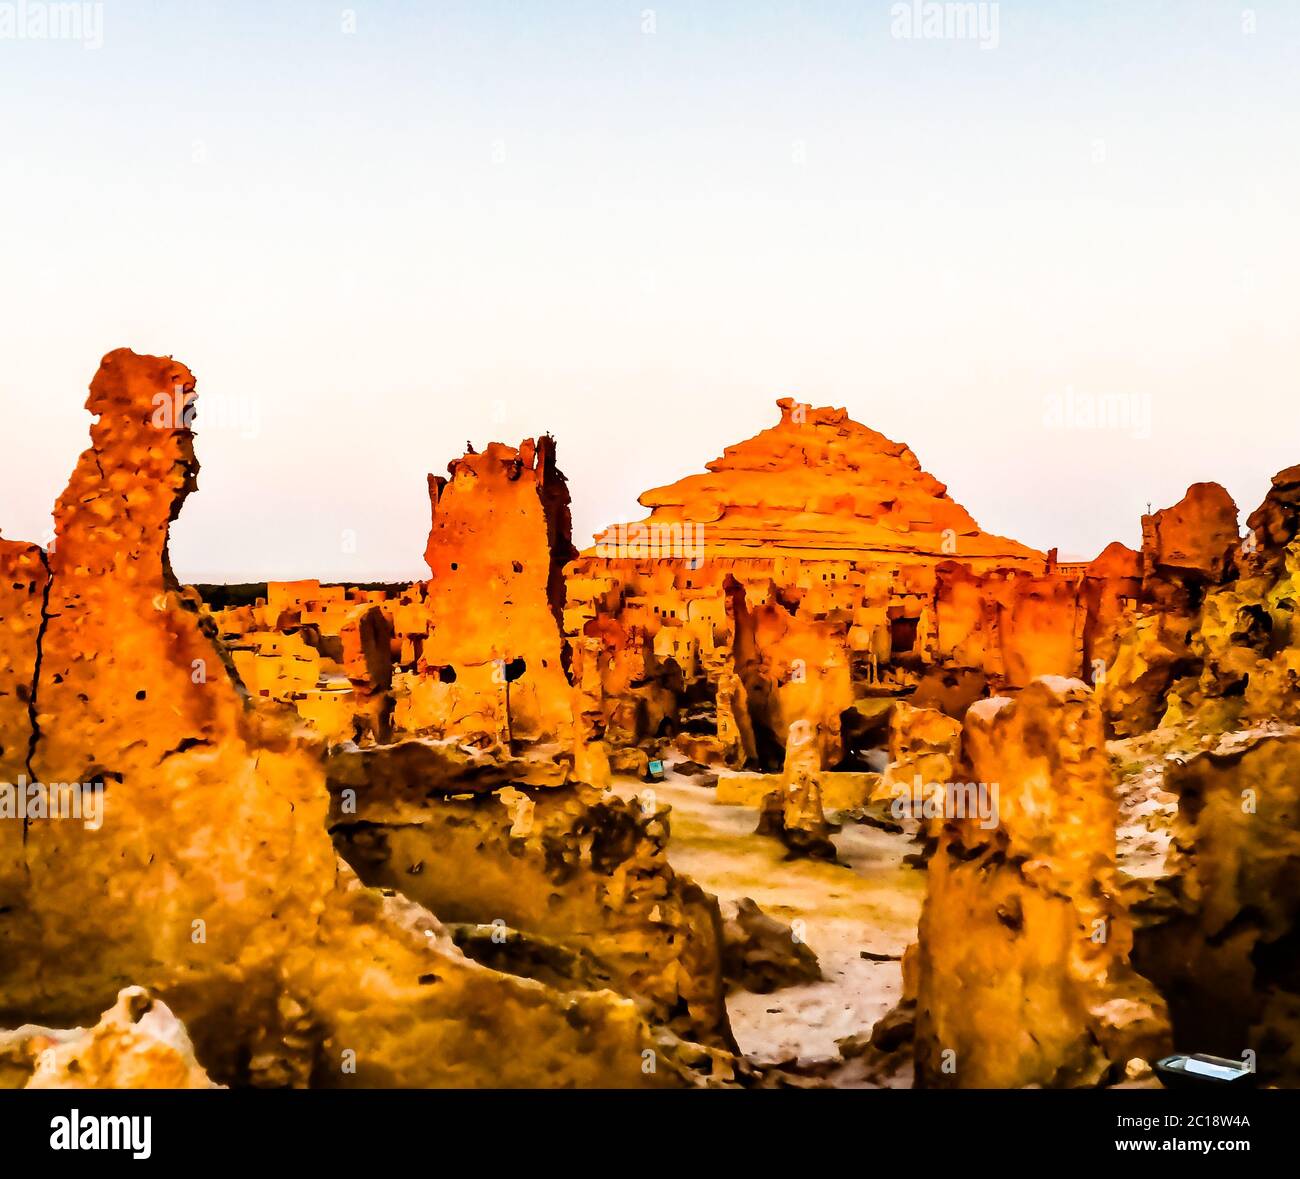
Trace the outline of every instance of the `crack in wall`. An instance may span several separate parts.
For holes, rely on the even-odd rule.
[[[35,655],[31,682],[27,703],[30,729],[25,764],[29,783],[37,780],[34,770],[34,763],[41,736],[38,712],[38,700],[45,634],[50,620],[49,605],[54,576],[46,549],[36,548],[46,575],[42,592],[40,621],[35,640]],[[24,812],[22,835],[23,847],[27,845],[30,818]],[[24,857],[24,866],[30,873],[30,867]]]

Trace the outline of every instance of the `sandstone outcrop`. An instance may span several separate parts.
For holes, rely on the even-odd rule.
[[[0,1068],[0,1087],[24,1086],[33,1089],[207,1089],[218,1088],[195,1058],[193,1046],[185,1029],[163,1002],[155,1000],[142,988],[125,988],[92,1029],[57,1030],[30,1026],[0,1034],[0,1057],[9,1067]]]
[[[658,535],[674,536],[672,525],[704,524],[704,563],[751,558],[774,562],[784,555],[828,561],[838,554],[855,559],[913,558],[931,562],[953,551],[995,563],[1007,561],[1041,562],[1042,555],[1024,545],[982,532],[971,516],[948,496],[946,486],[923,470],[911,449],[851,420],[844,409],[814,408],[786,398],[779,401],[780,423],[749,440],[726,448],[722,457],[707,464],[707,472],[644,493],[639,499],[652,513],[628,543],[643,535],[648,546],[660,525],[670,526]],[[804,592],[816,592],[811,582]]]
[[[397,890],[455,925],[484,927],[486,938],[460,940],[467,952],[481,960],[506,962],[512,949],[536,956],[539,944],[561,946],[582,974],[636,1001],[652,1024],[666,1026],[692,1040],[734,1049],[723,998],[721,931],[716,900],[673,871],[666,858],[669,833],[667,808],[647,809],[585,786],[525,790],[509,787],[475,797],[451,792],[418,800],[408,788],[391,789],[376,778],[356,791],[355,808],[336,792],[332,820],[337,848],[367,884]],[[550,972],[558,969],[555,954],[540,959]],[[484,960],[478,946],[493,956]]]
[[[1198,485],[1182,505],[1144,520],[1148,543],[1144,611],[1124,637],[1102,693],[1112,730],[1123,737],[1162,727],[1188,726],[1202,734],[1215,734],[1272,720],[1300,721],[1300,630],[1295,621],[1298,558],[1296,540],[1298,486],[1295,468],[1278,473],[1262,506],[1249,517],[1245,539],[1236,539],[1236,510],[1226,493],[1212,485]]]
[[[1172,846],[1164,880],[1152,881],[1145,901],[1138,903],[1134,963],[1167,997],[1178,1044],[1238,1060],[1252,1052],[1256,1071],[1271,1080],[1292,1086],[1300,1080],[1300,978],[1297,974],[1300,899],[1295,887],[1300,868],[1300,729],[1289,726],[1277,731],[1257,731],[1227,735],[1212,749],[1170,760],[1163,780],[1178,799]]]
[[[80,786],[71,797],[102,800],[101,824],[38,815],[26,819],[20,875],[5,878],[17,895],[0,912],[0,1022],[87,1023],[127,985],[141,984],[185,1021],[202,1065],[218,1082],[255,1084],[528,1086],[672,1084],[688,1080],[667,1046],[653,1036],[632,1002],[608,993],[564,993],[487,969],[466,958],[428,912],[409,901],[365,888],[338,858],[327,831],[328,795],[319,761],[274,714],[251,709],[196,595],[178,589],[167,559],[167,529],[197,481],[191,420],[195,381],[183,364],[124,351],[108,354],[90,387],[91,441],[55,511],[56,541],[44,560],[6,545],[5,559],[30,573],[4,585],[5,694],[0,697],[7,772],[24,765],[39,782]],[[12,861],[15,823],[0,819]]]
[[[815,408],[784,399],[779,424],[729,448],[701,473],[643,494],[648,519],[607,529],[569,568],[565,631],[571,642],[597,634],[608,644],[600,691],[606,745],[646,744],[689,717],[688,756],[739,769],[754,761],[773,771],[783,765],[789,724],[797,719],[813,723],[825,748],[824,769],[855,752],[843,744],[843,713],[868,694],[904,694],[938,670],[960,690],[943,693],[961,706],[992,688],[1019,688],[1044,673],[1094,678],[1094,668],[1108,665],[1119,630],[1128,624],[1142,583],[1136,553],[1112,545],[1093,562],[1073,564],[983,531],[905,446],[851,420],[843,409]],[[753,741],[730,725],[737,693],[722,687],[732,672],[742,680]],[[729,707],[712,707],[725,694]]]
[[[449,477],[429,476],[433,521],[425,556],[431,571],[426,600],[430,624],[422,658],[424,669],[437,677],[419,685],[426,690],[421,709],[412,709],[412,725],[465,741],[509,749],[512,742],[558,741],[568,746],[574,737],[571,691],[566,674],[569,657],[560,630],[564,598],[563,566],[572,555],[568,491],[556,465],[554,440],[547,436],[512,447],[492,442],[481,455],[473,450],[448,465]]]
[[[1239,541],[1236,506],[1224,488],[1212,483],[1195,483],[1178,504],[1143,517],[1141,604],[1137,615],[1111,646],[1113,664],[1104,671],[1101,698],[1111,731],[1122,737],[1141,733],[1160,724],[1168,706],[1167,695],[1177,679],[1198,673],[1199,659],[1188,643],[1207,594],[1235,574]]]
[[[908,702],[916,708],[937,710],[960,721],[969,705],[989,694],[988,677],[979,669],[972,667],[935,667],[922,674]]]
[[[830,836],[834,828],[826,818],[823,803],[819,749],[813,737],[803,740],[795,736],[787,747],[786,764],[778,783],[762,798],[756,834],[775,836],[785,845],[789,858],[807,857],[835,861],[838,852]]]
[[[34,712],[41,634],[45,624],[45,598],[50,584],[45,553],[38,546],[0,539],[0,782],[25,788],[32,778],[30,762],[34,741]],[[26,822],[11,812],[0,819],[0,913],[8,914],[8,922],[0,920],[0,963],[35,934],[33,922],[21,904],[27,883],[25,860]]]
[[[751,898],[743,897],[735,901],[722,903],[721,908],[724,935],[723,952],[723,974],[729,986],[761,994],[768,994],[785,987],[820,981],[823,975],[816,955],[808,945],[797,938],[792,927],[763,912]]]
[[[911,792],[919,785],[953,781],[961,760],[961,722],[935,709],[921,708],[900,701],[891,712],[888,735],[889,762],[882,777],[880,792],[887,798]]]
[[[1192,666],[1188,646],[1190,620],[1183,614],[1153,611],[1136,618],[1130,628],[1121,638],[1099,691],[1100,700],[1110,728],[1115,735],[1125,737],[1145,732],[1159,725],[1167,707],[1167,694],[1176,677]]]
[[[1144,611],[1126,636],[1102,694],[1113,729],[1127,739],[1113,746],[1127,764],[1122,787],[1135,806],[1124,862],[1136,927],[1133,961],[1166,995],[1178,1044],[1235,1058],[1252,1052],[1260,1075],[1290,1085],[1300,1074],[1300,992],[1294,966],[1297,913],[1294,901],[1296,808],[1298,648],[1296,571],[1300,566],[1300,470],[1291,468],[1276,475],[1265,501],[1248,519],[1246,538],[1237,541],[1235,505],[1220,487],[1198,484],[1179,506],[1144,519]]]
[[[813,747],[807,755],[813,772],[835,765],[844,757],[840,717],[854,702],[847,650],[836,641],[830,624],[806,622],[773,601],[749,611],[742,604],[737,613],[735,658],[758,750],[766,749],[777,764],[788,763],[793,748]]]
[[[959,784],[932,860],[916,955],[916,1080],[923,1086],[961,1088],[1094,1085],[1120,1074],[1131,1057],[1152,1058],[1169,1044],[1164,1003],[1128,963],[1132,931],[1115,889],[1115,804],[1102,737],[1102,717],[1088,689],[1078,681],[1044,678],[1026,687],[1015,699],[995,698],[973,704],[965,720],[964,751],[973,782]],[[993,822],[980,818],[969,790],[990,792],[997,803]]]
[[[1196,604],[1194,590],[1199,586],[1221,584],[1233,567],[1235,554],[1240,544],[1237,506],[1224,488],[1214,483],[1192,484],[1182,501],[1142,518],[1144,590],[1147,600],[1166,606]]]

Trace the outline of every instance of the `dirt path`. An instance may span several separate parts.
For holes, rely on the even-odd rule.
[[[615,782],[614,789],[627,798],[653,788],[659,801],[672,805],[670,855],[673,866],[722,899],[753,898],[765,912],[790,923],[817,954],[826,980],[762,995],[736,992],[727,1000],[732,1024],[742,1051],[759,1062],[836,1057],[836,1039],[867,1030],[897,1001],[901,986],[900,955],[914,939],[925,886],[925,874],[901,862],[916,846],[904,837],[859,824],[847,824],[835,838],[842,865],[805,860],[785,861],[785,850],[777,840],[752,834],[758,815],[752,808],[716,804],[713,791],[675,776],[650,788],[630,778]],[[861,958],[861,951],[890,956],[891,960],[877,961]]]

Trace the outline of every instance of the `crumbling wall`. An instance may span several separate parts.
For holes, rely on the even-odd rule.
[[[568,532],[568,495],[555,462],[553,439],[524,440],[518,448],[492,442],[482,454],[472,451],[448,465],[449,477],[428,477],[433,517],[425,558],[431,570],[426,599],[430,631],[421,663],[446,681],[446,690],[428,697],[426,711],[411,710],[409,724],[489,747],[517,741],[573,743],[573,720],[567,654],[561,632],[563,601],[563,565],[573,553]]]
[[[584,786],[524,791],[510,787],[477,797],[443,795],[414,803],[408,793],[371,786],[355,791],[355,808],[338,792],[333,817],[336,846],[367,884],[395,889],[437,913],[443,922],[486,926],[489,941],[503,942],[507,929],[563,946],[584,960],[586,972],[640,1003],[648,1018],[694,1040],[734,1048],[724,1003],[717,901],[671,869],[667,859],[668,827],[667,807],[650,810]]]
[[[16,790],[25,789],[31,778],[30,759],[35,738],[34,711],[42,632],[45,625],[45,600],[49,585],[46,555],[38,546],[0,539],[0,781]],[[0,814],[0,914],[8,914],[8,921],[0,920],[0,963],[4,962],[35,934],[31,917],[21,904],[28,881],[25,858],[26,822],[19,814]]]
[[[919,821],[928,836],[937,837],[942,829],[943,819],[940,815],[926,816],[933,803],[926,804],[936,789],[954,780],[962,764],[962,722],[934,709],[916,707],[899,701],[891,711],[888,732],[888,762],[875,793],[875,798],[888,800],[896,812],[910,814]]]
[[[86,1024],[132,982],[149,988],[186,1022],[203,1065],[220,1081],[262,1084],[461,1086],[643,1085],[680,1082],[685,1076],[668,1049],[659,1049],[633,1003],[610,994],[564,993],[488,970],[465,958],[429,913],[410,902],[365,888],[336,856],[327,831],[328,797],[320,764],[276,718],[250,709],[193,597],[178,589],[167,560],[167,531],[197,477],[191,432],[194,378],[179,362],[120,351],[106,356],[90,389],[91,441],[56,508],[48,594],[32,650],[34,588],[5,589],[1,631],[10,685],[34,653],[36,690],[29,764],[41,781],[104,787],[102,824],[38,817],[27,822],[20,898],[0,912],[0,1023]],[[17,768],[20,694],[15,686],[3,699],[7,768]]]
[[[761,753],[766,736],[770,752],[774,742],[785,765],[792,748],[812,747],[810,768],[818,770],[838,764],[844,755],[840,717],[854,702],[849,661],[843,637],[832,624],[802,620],[771,600],[746,611],[742,604],[737,613],[736,671],[742,681],[757,745]]]
[[[967,712],[963,743],[971,787],[996,792],[996,821],[949,813],[930,865],[917,949],[916,1073],[918,1084],[930,1087],[985,1088],[1094,1085],[1117,1073],[1131,1057],[1151,1058],[1169,1043],[1164,1004],[1127,963],[1132,931],[1115,892],[1115,803],[1103,748],[1101,714],[1082,682],[1047,677],[1026,687],[1014,700],[1003,697],[977,702]]]
[[[1235,577],[1240,546],[1236,506],[1222,486],[1198,482],[1176,505],[1143,517],[1142,589],[1140,611],[1113,646],[1113,665],[1107,669],[1100,697],[1110,730],[1122,738],[1147,731],[1161,723],[1169,706],[1168,694],[1178,680],[1199,675],[1204,657],[1189,645],[1207,595]]]
[[[936,598],[939,658],[957,666],[981,669],[1000,687],[1020,688],[1042,675],[1083,675],[1083,636],[1087,615],[1076,580],[1049,574],[1038,576],[1012,570],[981,573],[955,563],[939,565]]]
[[[1179,1050],[1209,1052],[1238,1060],[1249,1050],[1262,1077],[1293,1085],[1300,1075],[1300,730],[1291,726],[1284,731],[1235,734],[1224,738],[1216,748],[1169,762],[1163,781],[1178,797],[1169,872],[1175,884],[1173,912],[1166,901],[1140,913],[1133,960],[1167,997]]]

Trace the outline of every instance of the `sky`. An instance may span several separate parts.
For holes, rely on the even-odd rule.
[[[1300,461],[1300,4],[1183,0],[1015,0],[978,6],[973,25],[929,26],[917,3],[636,0],[358,0],[354,3],[104,0],[61,37],[19,36],[38,0],[0,5],[0,533],[40,542],[50,534],[50,511],[87,439],[86,388],[103,354],[117,347],[178,357],[198,376],[200,485],[172,530],[172,562],[183,581],[421,578],[430,515],[425,478],[474,445],[552,432],[572,492],[576,541],[615,521],[643,518],[636,495],[681,477],[777,420],[776,398],[847,407],[854,418],[906,443],[988,531],[1087,558],[1116,538],[1136,546],[1142,512],[1175,502],[1193,481],[1221,481],[1246,513],[1261,501],[1273,472]]]

